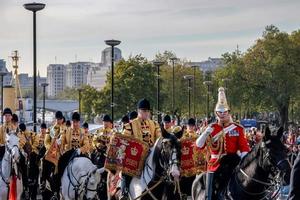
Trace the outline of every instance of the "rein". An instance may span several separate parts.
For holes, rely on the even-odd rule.
[[[3,157],[3,160],[8,162],[10,162],[10,174],[13,170],[13,161],[12,152],[13,148],[15,148],[19,149],[18,145],[14,145],[11,149],[7,146],[5,144],[5,149],[6,149],[10,157],[10,159],[8,160],[4,158],[6,157]],[[7,179],[7,181],[5,178],[2,171],[2,167],[3,161],[2,161],[1,165],[0,168],[1,166],[0,174],[1,178],[6,185],[7,187],[7,199],[9,199],[10,186],[9,188],[10,181],[9,178],[10,178],[12,174],[9,175]]]
[[[80,176],[81,177],[76,178],[72,169],[72,167],[74,159],[70,162],[70,163],[67,168],[67,175],[69,180],[68,195],[70,198],[70,185],[72,185],[75,191],[75,199],[77,200],[80,194],[82,194],[84,191],[84,197],[86,197],[88,191],[93,191],[93,192],[97,191],[97,187],[94,189],[92,189],[88,188],[88,186],[89,180],[92,174],[98,169],[97,167],[89,172],[85,174]],[[80,183],[80,179],[85,178],[83,177],[87,177],[84,183],[84,185],[84,186],[81,190],[80,188],[83,184],[83,183]],[[72,178],[74,179],[76,183],[75,184],[72,180]]]

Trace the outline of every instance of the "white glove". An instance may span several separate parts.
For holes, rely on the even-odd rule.
[[[212,133],[214,129],[210,126],[208,126],[202,134],[201,132],[201,134],[196,141],[196,145],[200,148],[202,148],[204,145],[208,136],[208,135]]]
[[[179,180],[180,174],[180,172],[177,165],[175,164],[173,164],[171,168],[170,174],[171,172],[171,174],[175,180]]]
[[[79,147],[78,149],[76,149],[77,154],[80,155],[81,153],[81,151]]]
[[[208,126],[201,135],[204,134],[208,135],[207,136],[212,133],[214,129],[210,126]]]

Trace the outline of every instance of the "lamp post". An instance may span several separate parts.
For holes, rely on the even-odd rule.
[[[190,95],[191,97],[191,91],[190,93],[191,89],[191,80],[192,80],[194,76],[192,75],[185,75],[184,78],[186,80],[188,80],[188,115],[190,119],[191,115],[191,111],[190,113],[191,108],[190,110],[191,106],[191,100]]]
[[[3,124],[3,113],[4,101],[3,92],[4,80],[4,76],[8,73],[3,71],[2,71],[0,72],[1,80],[1,124]]]
[[[175,57],[171,57],[170,59],[172,62],[172,114],[174,114],[175,108],[175,61],[178,59]]]
[[[43,88],[43,114],[42,119],[44,124],[45,122],[45,110],[46,112],[45,107],[45,99],[46,87],[50,84],[46,83],[41,83],[41,85]]]
[[[162,61],[156,61],[158,60],[154,61],[153,60],[153,65],[157,67],[157,120],[160,124],[161,120],[160,104],[160,66],[164,64]]]
[[[211,71],[210,73],[209,71],[205,73],[206,75],[206,81],[202,82],[207,86],[207,119],[209,119],[209,100],[210,96],[209,98],[210,89],[210,85],[212,85],[212,81],[210,79],[210,75]]]
[[[26,9],[33,12],[33,124],[34,132],[36,132],[36,108],[37,104],[36,100],[37,96],[37,92],[36,83],[37,83],[36,78],[36,73],[37,69],[36,64],[36,12],[41,10],[44,9],[45,5],[46,4],[40,3],[28,3],[23,5],[25,9]]]
[[[115,107],[114,102],[114,47],[120,44],[122,42],[118,40],[113,40],[113,39],[111,40],[105,40],[106,45],[112,46],[111,47],[111,118],[113,122],[114,120],[114,105]]]
[[[80,88],[78,88],[79,96],[78,100],[79,102],[79,106],[78,110],[80,115],[82,114],[81,111],[81,95],[82,89]]]
[[[196,103],[196,99],[195,101],[196,97],[195,99],[196,95],[196,68],[199,67],[194,65],[190,67],[194,68],[193,69],[193,115],[194,119],[196,116],[195,111],[196,107],[195,109],[196,105],[195,107]]]

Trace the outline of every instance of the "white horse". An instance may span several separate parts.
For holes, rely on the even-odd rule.
[[[83,157],[76,157],[70,162],[64,171],[64,173],[61,179],[62,185],[62,189],[61,193],[64,200],[81,200],[83,199],[90,200],[94,199],[97,195],[97,187],[100,182],[101,178],[101,174],[104,172],[104,168],[99,169],[93,164],[89,158]]]
[[[10,133],[9,135],[7,134],[6,136],[5,153],[3,157],[1,165],[0,178],[0,199],[3,200],[8,199],[8,192],[9,186],[11,179],[11,172],[13,168],[17,173],[17,161],[18,163],[20,157],[19,146],[19,139],[15,133]],[[22,192],[23,188],[21,180],[21,178],[17,178],[17,199],[21,199]]]

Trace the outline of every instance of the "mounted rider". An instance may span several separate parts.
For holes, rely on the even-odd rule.
[[[158,123],[150,119],[150,102],[146,99],[141,99],[138,103],[137,107],[138,111],[138,116],[129,123],[125,124],[122,134],[138,139],[145,142],[149,144],[149,147],[152,147],[157,139],[161,136],[161,132],[160,127]],[[129,185],[131,181],[132,177],[128,176],[129,175],[122,174],[120,200],[125,200],[129,198],[129,193],[128,195],[129,189]]]
[[[17,134],[20,140],[19,141],[19,145],[20,147],[24,145],[25,143],[24,139],[19,137],[18,118],[14,117],[15,120],[13,122],[13,116],[12,112],[10,108],[5,108],[3,111],[4,122],[0,127],[0,162],[1,162],[5,152],[6,136],[6,134],[11,134],[9,133],[15,132],[15,134]],[[18,122],[15,122],[16,121]]]
[[[46,150],[45,156],[43,160],[42,169],[41,186],[42,190],[44,189],[46,185],[46,181],[50,181],[48,182],[52,185],[56,184],[52,181],[51,175],[53,175],[56,170],[61,151],[60,149],[61,139],[61,135],[66,132],[67,129],[63,122],[63,115],[61,111],[57,111],[55,115],[56,121],[54,125],[49,128],[45,137],[44,143]]]
[[[113,124],[112,120],[109,115],[105,114],[103,117],[102,122],[103,120],[103,127],[97,130],[93,137],[93,145],[96,150],[103,150],[105,153],[106,149],[106,148],[113,133],[114,133]]]
[[[183,134],[183,138],[195,138],[197,136],[196,131],[196,122],[194,118],[190,118],[188,121],[187,125],[187,129],[185,130]]]
[[[169,133],[171,133],[173,129],[173,124],[171,120],[171,117],[169,115],[165,115],[163,118],[163,128]]]
[[[38,135],[34,132],[30,131],[26,129],[26,125],[22,122],[19,126],[20,133],[19,131],[18,137],[26,142],[25,143],[24,145],[20,146],[20,150],[25,157],[25,162],[20,161],[20,165],[24,165],[26,166],[21,166],[22,174],[23,188],[24,186],[25,190],[29,190],[31,195],[30,198],[32,199],[36,199],[39,171],[37,160],[38,152],[38,145],[39,139]]]
[[[212,199],[212,193],[213,187],[217,181],[221,182],[218,178],[221,170],[222,172],[222,180],[226,185],[235,167],[238,163],[239,159],[236,155],[239,151],[241,157],[244,157],[250,150],[245,134],[243,127],[233,122],[229,113],[230,109],[227,103],[224,87],[220,87],[218,91],[218,101],[215,108],[215,114],[217,118],[217,122],[210,124],[200,136],[196,141],[196,145],[201,148],[206,148],[210,155],[208,162],[208,166],[206,176],[206,193],[205,195],[208,200]],[[222,166],[220,164],[222,159],[226,159],[225,158],[229,160],[230,165]],[[219,189],[223,188],[224,185],[220,185]]]
[[[61,178],[63,175],[65,168],[72,159],[74,156],[83,155],[87,155],[87,154],[89,150],[89,143],[88,138],[83,129],[81,128],[80,123],[80,114],[76,112],[74,112],[72,116],[72,127],[68,128],[63,134],[62,132],[61,139],[60,150],[62,154],[63,155],[59,158],[58,165],[58,171],[56,175],[55,173],[54,180],[55,184],[53,188],[54,192],[54,196],[58,199],[60,191],[61,182]]]

